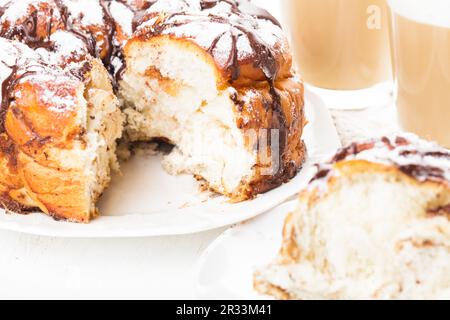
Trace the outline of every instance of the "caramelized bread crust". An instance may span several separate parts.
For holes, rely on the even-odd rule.
[[[238,201],[249,199],[273,189],[295,177],[301,167],[306,157],[306,147],[302,139],[303,129],[306,124],[306,119],[304,113],[304,96],[303,85],[297,80],[291,78],[276,82],[274,88],[263,82],[253,87],[245,87],[237,89],[236,105],[238,106],[236,111],[238,127],[245,133],[249,130],[272,129],[279,130],[279,170],[269,177],[264,171],[265,167],[264,162],[260,160],[252,181],[242,186],[240,191],[231,197]],[[269,140],[268,147],[273,142]],[[249,150],[253,146],[248,145]],[[275,109],[270,107],[276,105]]]

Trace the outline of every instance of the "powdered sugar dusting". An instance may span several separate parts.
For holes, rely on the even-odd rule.
[[[355,159],[364,160],[373,162],[393,164],[400,167],[416,166],[439,169],[442,170],[442,176],[450,183],[450,151],[434,143],[423,140],[411,134],[400,137],[387,137],[383,139],[385,141],[377,141],[374,148],[364,151],[352,157]],[[417,178],[422,181],[428,180],[430,174],[425,171],[423,172],[418,172]],[[387,143],[391,143],[393,150],[388,147]],[[408,144],[402,141],[408,141]]]
[[[47,109],[53,112],[58,113],[66,112],[69,110],[74,110],[78,104],[77,98],[73,94],[69,94],[69,92],[61,90],[54,90],[46,89],[40,97],[41,102],[45,104],[48,108]]]
[[[219,1],[213,5],[202,8],[200,1],[189,0],[185,1],[178,1],[158,0],[147,12],[163,12],[168,14],[168,18],[162,23],[166,26],[160,34],[191,39],[206,50],[210,50],[218,65],[223,68],[230,63],[230,54],[236,49],[239,61],[244,61],[261,54],[261,49],[252,47],[251,43],[256,41],[267,48],[276,49],[284,54],[289,52],[287,41],[280,27],[268,20],[256,18],[243,12],[236,8],[236,2]],[[145,28],[152,27],[159,28],[151,23],[159,24],[160,20],[154,18],[137,28],[145,35]]]
[[[66,5],[70,12],[73,19],[79,19],[83,25],[103,25],[104,21],[103,20],[103,11],[98,0],[64,0],[64,4]]]
[[[8,9],[4,14],[1,19],[2,22],[7,21],[14,22],[22,18],[27,16],[29,8],[30,5],[34,5],[39,2],[41,1],[38,0],[23,0],[19,1],[4,1],[4,3],[0,4],[1,5],[9,5]]]
[[[122,30],[126,35],[131,36],[133,32],[132,29],[132,22],[134,17],[134,13],[128,8],[123,4],[117,1],[112,1],[110,7],[111,14],[120,26]]]
[[[31,28],[33,23],[43,24],[38,39],[29,35],[15,34],[7,37],[28,43],[34,47],[42,41],[42,47],[48,48],[49,41],[54,43],[59,54],[58,65],[65,61],[77,61],[89,53],[103,60],[110,73],[116,76],[116,71],[120,70],[123,64],[121,50],[127,39],[133,36],[135,17],[144,17],[137,29],[136,36],[141,30],[144,36],[150,27],[150,34],[155,29],[161,30],[161,23],[164,29],[162,34],[190,39],[206,50],[208,50],[221,68],[231,70],[230,65],[236,66],[240,62],[248,63],[252,58],[259,57],[258,61],[267,61],[270,66],[275,65],[274,58],[278,53],[289,54],[287,41],[280,27],[265,13],[253,6],[250,2],[233,0],[214,1],[198,0],[158,0],[154,1],[92,0],[60,0],[63,6],[53,0],[32,0],[8,1],[0,0],[4,10],[2,20],[11,20],[4,25],[3,35],[14,23],[22,29],[24,21],[30,14],[31,5],[38,10],[39,17],[31,22]],[[56,31],[57,34],[46,35],[44,29],[53,34],[58,27],[68,31],[72,36]],[[260,69],[267,75],[277,72],[261,65]],[[39,53],[45,55],[44,48]],[[238,73],[234,71],[233,78]],[[143,7],[148,8],[141,11]],[[58,25],[62,21],[66,22]]]
[[[39,99],[51,112],[66,112],[69,110],[73,110],[77,107],[78,103],[75,90],[83,84],[70,72],[70,68],[64,69],[53,63],[59,58],[50,52],[39,50],[35,51],[20,43],[0,38],[0,46],[2,49],[0,52],[0,79],[2,83],[15,72],[15,77],[19,80],[18,83],[23,83],[27,82],[35,85],[37,89],[42,89]],[[15,91],[15,88],[11,88],[12,92],[16,98],[20,98],[20,91]],[[55,37],[64,37],[63,33],[56,33]]]
[[[74,58],[73,56],[87,51],[84,42],[80,39],[71,33],[63,31],[58,31],[51,35],[50,39],[54,44],[55,50],[60,56],[65,57],[70,57]]]
[[[353,144],[346,148],[340,150],[330,162],[320,165],[316,176],[311,183],[310,188],[314,188],[322,186],[327,183],[329,179],[339,173],[334,168],[334,164],[340,162],[358,160],[364,160],[373,163],[383,164],[396,167],[406,174],[410,175],[421,182],[428,181],[445,181],[450,184],[450,150],[443,148],[435,143],[423,140],[412,134],[405,134],[398,136],[394,136],[384,137],[380,139]]]
[[[125,38],[132,37],[134,16],[141,5],[150,4],[145,14],[150,14],[138,28],[137,32],[149,27],[151,32],[160,23],[164,24],[163,34],[190,39],[212,54],[220,68],[227,69],[243,61],[247,62],[258,55],[261,60],[267,60],[269,65],[273,65],[273,54],[271,50],[288,51],[286,38],[278,25],[264,18],[258,18],[257,10],[251,9],[248,14],[239,9],[242,2],[234,1],[168,0],[146,1],[138,4],[133,1],[113,0],[109,1],[97,0],[62,0],[63,8],[53,0],[32,0],[10,1],[0,0],[0,5],[4,6],[2,21],[9,20],[3,27],[11,29],[11,24],[18,23],[22,29],[23,20],[29,16],[31,6],[38,10],[39,17],[34,23],[43,23],[50,35],[45,34],[37,40],[34,36],[16,39],[35,45],[41,41],[43,46],[34,52],[48,65],[56,65],[66,70],[67,74],[82,67],[84,62],[90,57],[89,53],[103,60],[112,74],[124,66],[120,50],[123,45],[123,38],[119,39],[113,27],[118,27],[124,34]],[[67,8],[66,24],[57,27],[65,30],[52,29],[61,18]],[[260,66],[266,75],[277,71],[268,72],[266,66]],[[109,13],[114,20],[110,21]],[[245,7],[252,7],[249,3]]]
[[[184,12],[188,13],[195,12],[200,12],[201,10],[200,0],[185,0],[181,1],[167,0],[157,0],[148,10],[148,12],[152,12],[156,13],[163,12]]]

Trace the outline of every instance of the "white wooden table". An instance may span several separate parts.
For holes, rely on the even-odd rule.
[[[193,289],[195,264],[204,249],[226,229],[221,229],[194,235],[175,237],[132,239],[61,239],[33,236],[4,231],[0,231],[0,298],[38,298],[42,299],[67,298],[81,299],[86,298],[159,299],[190,299],[195,298]],[[394,130],[395,124],[387,108],[377,110],[353,111],[334,111],[333,115],[344,142],[355,138]],[[277,1],[257,1],[271,8],[273,13],[278,14]],[[378,122],[372,119],[380,119]]]
[[[194,279],[193,272],[197,258],[203,251],[223,230],[217,230],[191,236],[135,239],[59,239],[26,235],[9,232],[0,231],[0,298],[79,299],[87,298],[122,299],[194,299],[193,284]]]

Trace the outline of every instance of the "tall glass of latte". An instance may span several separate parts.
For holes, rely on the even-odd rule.
[[[391,53],[389,39],[389,18],[386,0],[282,0],[284,20],[291,35],[291,41],[294,51],[298,69],[305,82],[315,88],[328,89],[319,91],[323,96],[336,97],[328,103],[346,105],[350,107],[367,107],[381,96],[377,95],[371,98],[367,89],[372,89],[384,83],[388,91],[392,89],[392,78]],[[383,92],[387,96],[389,92]]]
[[[436,141],[450,148],[450,0],[389,0],[393,19],[393,43],[395,51],[396,91],[397,105],[400,123],[405,130],[413,132],[425,138]]]

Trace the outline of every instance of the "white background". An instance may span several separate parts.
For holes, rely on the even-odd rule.
[[[4,231],[0,231],[0,298],[38,298],[42,299],[65,298],[115,298],[132,299],[136,298],[157,299],[187,299],[194,298],[193,285],[194,278],[193,273],[196,261],[203,251],[225,229],[221,229],[191,236],[138,239],[60,239],[27,235]],[[276,16],[278,11],[278,1],[268,0],[263,1],[257,0],[256,2],[270,9]]]

